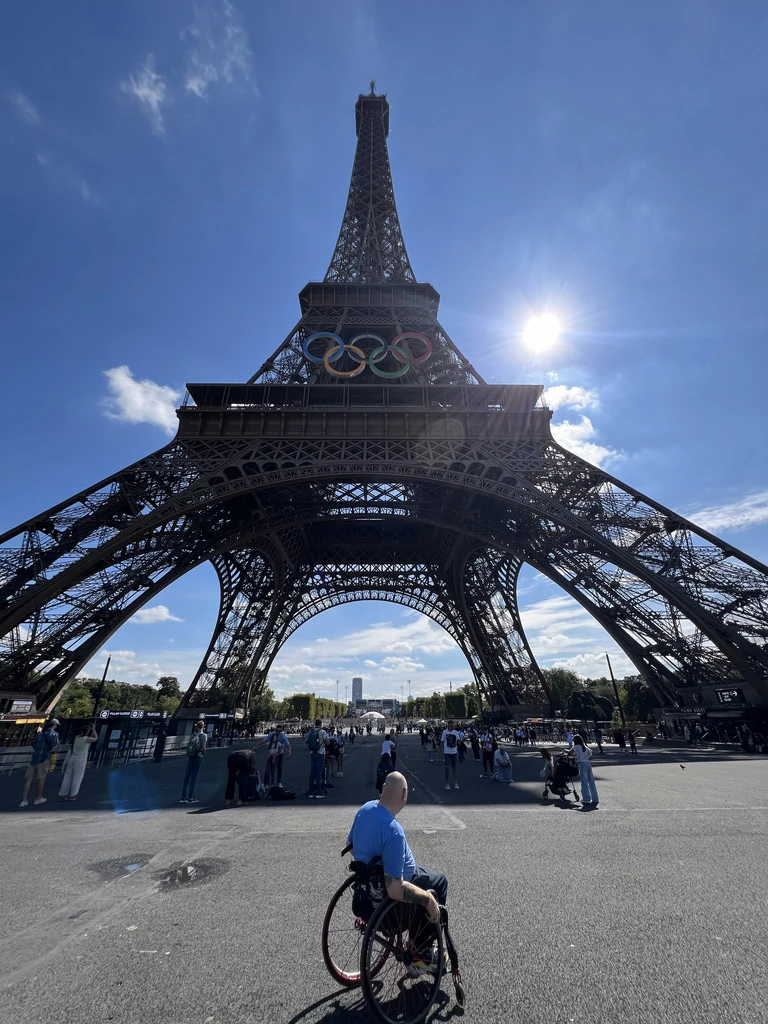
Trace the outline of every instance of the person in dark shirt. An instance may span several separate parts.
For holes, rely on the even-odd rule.
[[[28,795],[33,779],[37,782],[36,796],[34,800],[35,805],[45,804],[46,799],[43,795],[45,781],[49,772],[51,755],[59,744],[58,729],[60,720],[52,718],[36,737],[33,747],[31,758],[25,773],[22,796],[20,807],[24,808],[28,806]]]

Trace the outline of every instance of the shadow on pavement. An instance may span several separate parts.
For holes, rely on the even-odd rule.
[[[372,1020],[372,1015],[359,990],[338,991],[316,1001],[289,1020],[287,1024],[346,1024],[358,1024]],[[463,1012],[457,1005],[453,1004],[451,998],[445,991],[441,990],[432,1009],[425,1019],[428,1022],[448,1021],[462,1016]]]
[[[51,773],[46,782],[46,804],[19,809],[23,773],[16,772],[3,776],[0,785],[0,813],[36,816],[53,812],[60,815],[97,811],[118,814],[150,813],[173,808],[188,816],[211,814],[225,809],[223,801],[227,774],[227,758],[234,748],[216,748],[207,753],[198,777],[197,790],[198,803],[194,808],[180,804],[181,787],[187,760],[182,756],[167,758],[160,765],[151,761],[87,770],[77,802],[59,802],[57,795],[62,773]],[[442,760],[430,760],[414,734],[399,739],[397,769],[403,771],[409,781],[411,805],[456,805],[542,806],[539,774],[543,764],[538,748],[509,748],[512,758],[514,783],[502,784],[481,776],[481,763],[470,753],[458,767],[459,790],[446,791]],[[310,757],[299,740],[295,739],[292,758],[284,761],[283,784],[297,795],[294,799],[277,802],[261,800],[233,811],[250,816],[258,815],[265,808],[302,808],[307,811],[336,806],[357,807],[376,796],[375,777],[381,742],[375,739],[358,742],[345,754],[344,777],[335,779],[324,800],[308,800],[305,795]],[[643,745],[638,757],[623,757],[608,746],[602,756],[596,752],[593,766],[597,782],[617,770],[656,764],[692,766],[697,763],[752,760],[762,755],[691,747]],[[541,744],[551,750],[562,749],[555,744]]]

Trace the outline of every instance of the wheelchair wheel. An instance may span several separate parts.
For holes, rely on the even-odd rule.
[[[386,899],[378,906],[364,933],[360,961],[363,992],[366,1004],[378,1019],[386,1024],[416,1024],[424,1019],[438,996],[444,969],[444,947],[442,929],[439,925],[430,923],[421,907]]]
[[[322,949],[324,961],[330,974],[338,983],[347,987],[355,987],[360,984],[360,952],[365,923],[353,913],[352,904],[354,876],[350,876],[339,888],[331,899],[324,920],[322,930]]]
[[[363,919],[355,915],[352,907],[354,876],[350,876],[339,888],[330,901],[324,920],[322,930],[322,951],[325,964],[330,974],[340,984],[351,988],[360,985],[360,966],[362,941],[366,923]],[[374,977],[383,964],[383,960],[372,965],[372,973]]]

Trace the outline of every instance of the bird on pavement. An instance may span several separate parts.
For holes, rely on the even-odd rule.
[[[685,766],[681,764],[680,765],[681,769],[684,770],[685,770]]]

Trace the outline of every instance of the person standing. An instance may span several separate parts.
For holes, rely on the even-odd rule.
[[[476,761],[481,759],[480,748],[480,742],[477,730],[473,725],[469,732],[470,743],[474,758]]]
[[[35,740],[29,765],[26,767],[20,808],[28,807],[28,795],[33,780],[37,782],[36,795],[34,802],[35,806],[46,803],[46,798],[42,796],[46,779],[49,771],[51,755],[59,744],[59,737],[57,731],[60,723],[58,719],[53,718],[41,730]]]
[[[597,725],[594,731],[594,738],[600,754],[603,755],[602,741],[603,737],[602,729]]]
[[[381,745],[381,756],[389,756],[392,763],[392,771],[396,766],[396,743],[391,733],[387,733]]]
[[[323,779],[325,764],[325,752],[328,741],[328,734],[322,727],[322,719],[316,719],[314,727],[307,735],[306,744],[310,754],[310,769],[307,792],[308,799],[325,799],[326,795]]]
[[[283,788],[282,783],[283,760],[286,754],[290,758],[292,753],[290,743],[283,727],[279,724],[266,735],[268,752],[263,781],[265,787],[276,783],[279,788]]]
[[[457,767],[458,753],[459,733],[454,727],[453,721],[449,720],[446,727],[441,734],[441,740],[443,747],[445,778],[445,789],[450,791],[451,787],[449,780],[451,773],[453,778],[453,789],[458,791],[459,787],[457,780]]]
[[[634,731],[628,728],[627,734],[630,748],[631,756],[638,757],[638,753],[636,743],[636,739]]]
[[[488,729],[481,738],[483,771],[481,777],[491,776],[493,771],[494,750],[495,742],[493,734]]]
[[[73,801],[77,798],[87,764],[89,750],[92,743],[96,742],[98,737],[93,723],[82,726],[78,735],[74,740],[71,753],[65,765],[59,795],[60,800]]]
[[[202,760],[207,748],[207,736],[204,730],[205,722],[201,720],[195,723],[186,749],[187,763],[182,788],[182,794],[179,802],[183,804],[193,804],[199,802],[194,794],[196,781]]]
[[[582,795],[582,807],[596,809],[598,805],[598,794],[591,764],[592,752],[580,734],[574,734],[572,751],[579,767]]]
[[[460,725],[457,730],[458,734],[458,742],[457,746],[458,754],[458,759],[460,763],[463,763],[465,759],[467,748],[463,726]]]

